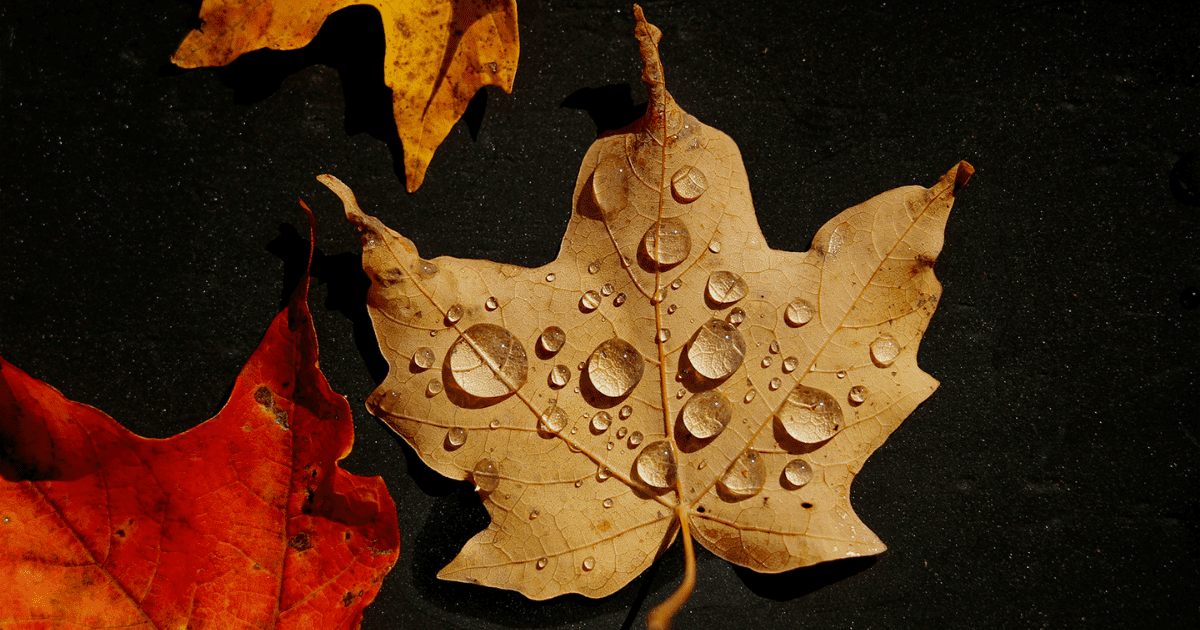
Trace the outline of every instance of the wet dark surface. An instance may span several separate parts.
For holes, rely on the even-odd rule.
[[[944,296],[921,347],[920,364],[942,385],[867,463],[852,492],[859,516],[891,547],[884,555],[768,576],[737,569],[701,550],[698,586],[676,627],[861,628],[1191,628],[1198,617],[1200,542],[1199,284],[1200,5],[1191,1],[1139,8],[1110,3],[766,3],[694,0],[644,6],[660,29],[668,88],[687,112],[732,136],[741,149],[760,222],[771,247],[803,251],[821,224],[844,208],[901,184],[930,185],[962,158],[978,169],[955,206],[936,268]],[[0,355],[74,399],[96,406],[144,436],[167,437],[214,415],[300,270],[307,236],[298,196],[314,209],[319,227],[312,304],[325,373],[354,409],[357,439],[346,469],[385,478],[399,508],[403,551],[362,628],[641,627],[645,611],[671,593],[684,571],[679,544],[619,594],[596,602],[575,596],[535,603],[509,592],[435,580],[435,574],[488,519],[470,487],[436,475],[362,406],[387,367],[373,345],[355,231],[316,174],[332,173],[353,188],[364,208],[414,241],[423,256],[454,255],[535,267],[556,256],[580,160],[599,132],[631,121],[644,101],[629,4],[520,2],[522,56],[513,96],[495,90],[478,98],[438,151],[421,190],[407,195],[382,67],[383,32],[374,9],[356,7],[331,20],[310,50],[250,54],[227,69],[181,71],[167,61],[197,16],[192,2],[129,2],[120,7],[66,0],[3,5],[0,21]]]

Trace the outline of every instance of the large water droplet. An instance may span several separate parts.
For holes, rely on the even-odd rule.
[[[554,432],[559,432],[566,426],[568,419],[566,412],[556,405],[551,404],[541,415],[539,424],[539,428],[545,431]]]
[[[499,481],[499,473],[496,464],[490,459],[485,458],[478,461],[472,472],[472,478],[477,488],[482,492],[489,493],[493,491],[498,487]]]
[[[816,309],[811,303],[806,300],[797,298],[790,303],[785,310],[785,319],[788,324],[794,327],[803,325],[811,321],[815,313]]]
[[[738,275],[731,272],[722,270],[714,272],[709,276],[707,284],[707,295],[713,301],[719,304],[731,304],[745,297],[748,291],[748,287],[745,281]]]
[[[788,395],[776,414],[786,432],[795,439],[804,443],[817,443],[832,437],[840,426],[843,419],[841,405],[831,395],[824,391],[798,384]]]
[[[717,319],[713,319],[700,327],[690,342],[687,355],[688,359],[697,372],[709,379],[721,379],[730,375],[741,366],[746,350],[746,345],[740,332],[731,324]]]
[[[686,402],[682,411],[682,419],[685,427],[691,435],[703,439],[714,437],[724,430],[731,418],[732,408],[727,398],[722,393],[715,391],[706,391],[695,395]]]
[[[703,172],[698,168],[691,166],[684,166],[675,172],[671,179],[672,185],[672,191],[677,200],[684,203],[691,203],[703,195],[707,188],[707,180]]]
[[[901,347],[898,341],[891,334],[885,333],[874,340],[870,346],[870,350],[873,361],[878,365],[882,367],[890,366],[895,360],[901,351]]]
[[[414,352],[412,359],[413,364],[418,368],[425,369],[431,368],[436,359],[434,351],[428,347],[419,347]]]
[[[735,498],[742,499],[755,496],[762,490],[765,478],[765,467],[759,454],[751,449],[740,455],[718,482],[723,491]]]
[[[414,268],[417,275],[422,278],[427,279],[438,273],[438,266],[431,261],[421,260],[416,263]]]
[[[485,323],[473,325],[459,337],[451,347],[449,353],[450,369],[455,382],[466,393],[482,398],[492,398],[506,395],[519,388],[527,381],[527,357],[523,347],[513,334],[500,326]]]
[[[652,443],[645,447],[637,457],[635,461],[635,468],[640,479],[648,485],[657,488],[668,488],[673,484],[676,472],[676,466],[673,452],[668,441],[663,440]]]
[[[580,302],[580,308],[586,312],[594,311],[600,304],[601,298],[598,292],[592,290],[588,290],[582,295]]]
[[[559,388],[564,386],[570,381],[571,375],[570,371],[568,367],[560,364],[555,366],[552,370],[549,376],[550,384],[554,387]]]
[[[452,324],[456,323],[463,317],[463,309],[461,305],[455,304],[448,309],[445,316],[447,321]]]
[[[667,218],[656,222],[644,235],[642,245],[647,255],[658,264],[666,266],[677,264],[686,258],[690,250],[690,234],[682,221],[675,218]]]
[[[802,459],[798,458],[790,461],[785,467],[783,471],[784,480],[790,489],[795,489],[803,486],[809,483],[813,477],[813,473],[809,465]]]
[[[856,385],[851,388],[849,392],[849,399],[856,404],[860,404],[864,402],[869,395],[869,391],[867,387],[860,385]]]
[[[632,345],[619,338],[612,338],[603,342],[596,348],[588,359],[587,372],[590,382],[597,391],[608,397],[621,397],[631,391],[640,381],[644,372],[644,359]]]
[[[595,431],[602,433],[607,430],[611,424],[612,418],[610,414],[604,411],[600,411],[594,415],[590,423]]]
[[[544,330],[539,339],[539,343],[544,350],[550,353],[556,353],[562,348],[565,343],[565,333],[562,328],[555,326],[549,326]]]
[[[465,429],[461,427],[452,427],[447,431],[446,441],[450,446],[456,448],[462,446],[465,442],[467,438],[467,433]]]

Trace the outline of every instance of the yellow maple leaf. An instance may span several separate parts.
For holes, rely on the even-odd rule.
[[[289,50],[307,46],[330,14],[347,6],[366,5],[377,7],[383,21],[386,43],[383,78],[393,93],[393,107],[398,134],[403,144],[407,191],[413,192],[420,186],[434,152],[464,112],[475,93],[484,85],[496,85],[510,94],[517,66],[519,46],[515,0],[205,0],[201,7],[202,27],[189,33],[171,59],[174,64],[186,68],[227,65],[243,53],[262,48]]]

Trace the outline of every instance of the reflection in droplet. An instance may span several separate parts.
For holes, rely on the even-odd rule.
[[[652,225],[643,236],[642,245],[646,253],[652,260],[660,265],[673,265],[683,261],[687,257],[691,245],[689,232],[681,220],[674,218],[665,218]]]
[[[590,571],[594,568],[595,564],[595,559],[589,556],[583,561],[582,565],[583,571]]]
[[[815,308],[811,303],[804,299],[798,298],[789,303],[785,310],[785,319],[788,324],[795,327],[803,325],[811,321],[815,313]]]
[[[419,347],[414,352],[412,359],[413,364],[420,369],[428,369],[434,364],[436,357],[433,350],[428,347]]]
[[[593,352],[587,361],[587,370],[588,378],[595,389],[602,394],[611,398],[624,396],[640,382],[644,372],[644,359],[636,349],[628,342],[619,338],[611,338],[601,343]]]
[[[798,361],[797,357],[793,356],[788,356],[784,361],[782,365],[784,373],[790,373],[795,370],[798,366]]]
[[[629,443],[631,447],[635,447],[641,444],[644,436],[641,432],[635,431],[629,437]]]
[[[555,326],[549,326],[544,330],[539,339],[539,343],[544,350],[550,353],[556,353],[562,348],[565,343],[565,333],[562,328]]]
[[[453,447],[458,447],[463,445],[467,438],[467,433],[465,429],[461,427],[452,427],[447,431],[446,442]]]
[[[602,296],[606,297],[610,295],[614,292],[614,286],[610,283],[605,283],[602,287],[600,292]]]
[[[626,294],[620,293],[614,298],[613,305],[618,307],[624,304],[626,300]]]
[[[552,282],[554,281],[556,277],[555,273],[551,272],[547,274],[545,278],[547,283],[548,282]]]
[[[599,293],[593,290],[587,290],[580,299],[580,308],[586,312],[594,311],[600,305],[600,297]]]
[[[721,487],[725,492],[733,497],[741,499],[755,496],[762,490],[765,478],[765,467],[761,456],[753,450],[748,450],[740,455],[718,482]]]
[[[625,405],[620,409],[619,414],[620,419],[628,419],[631,415],[633,411],[631,405]]]
[[[817,443],[832,437],[840,426],[842,421],[842,407],[833,396],[824,391],[798,384],[795,388],[790,392],[776,414],[786,432],[793,438],[804,443]]]
[[[717,319],[713,319],[699,328],[689,344],[687,358],[698,373],[709,379],[721,379],[730,375],[740,367],[744,359],[746,347],[741,333],[729,323]]]
[[[535,565],[538,570],[542,570],[547,566],[548,562],[548,557],[542,557],[537,560]]]
[[[452,324],[456,323],[463,317],[463,309],[461,305],[455,304],[448,309],[445,316],[447,321]]]
[[[527,375],[527,358],[524,348],[511,332],[495,324],[476,324],[464,332],[451,347],[449,353],[450,370],[456,384],[466,393],[482,398],[491,398],[506,395],[519,388],[525,383]]]
[[[613,499],[609,498],[606,498],[602,503],[603,507],[605,508],[609,508],[613,507],[614,503]]]
[[[441,381],[437,379],[431,379],[427,385],[426,392],[427,396],[435,396],[441,392],[443,388]]]
[[[684,426],[691,435],[703,439],[714,437],[724,430],[732,417],[732,408],[726,396],[719,392],[710,390],[696,394],[685,403],[681,413]]]
[[[566,426],[568,419],[565,411],[556,405],[551,405],[541,414],[539,428],[545,431],[555,432],[559,432]]]
[[[676,466],[672,449],[667,441],[661,440],[650,444],[641,451],[635,461],[635,468],[640,479],[648,485],[657,488],[669,488],[674,481]]]
[[[569,368],[567,366],[559,364],[554,367],[551,372],[549,378],[550,382],[553,387],[563,387],[570,381],[571,375]]]
[[[729,323],[736,326],[741,324],[745,320],[746,314],[744,310],[739,307],[734,307],[728,314],[726,320]]]
[[[860,404],[864,402],[869,395],[869,391],[867,387],[860,385],[856,385],[849,390],[849,399],[856,404]]]
[[[679,201],[686,203],[690,203],[702,196],[708,186],[706,177],[700,169],[692,166],[684,166],[675,172],[671,177],[672,192]]]
[[[612,418],[610,414],[605,411],[600,411],[594,415],[591,421],[591,426],[598,432],[603,432],[607,430],[611,424]]]
[[[871,355],[874,362],[881,367],[886,367],[891,365],[895,360],[901,351],[901,347],[898,341],[891,334],[885,333],[874,340],[870,346]]]
[[[498,300],[494,297],[489,297],[485,303],[485,308],[489,311],[494,311],[498,306]]]
[[[752,402],[756,397],[756,390],[750,389],[743,398],[744,403],[748,404]]]
[[[721,270],[714,272],[709,276],[706,289],[708,297],[714,302],[721,304],[731,304],[743,298],[748,292],[748,284],[738,275],[728,271]]]
[[[661,343],[666,343],[670,338],[672,332],[668,329],[659,329],[659,332],[657,336],[657,340]]]
[[[799,488],[807,484],[812,480],[813,474],[811,467],[802,459],[798,458],[790,461],[784,468],[783,473],[787,486],[793,489]]]
[[[721,243],[718,241],[712,241],[709,245],[709,251],[713,253],[719,253],[721,250]]]
[[[772,379],[769,383],[769,389],[772,391],[778,390],[781,385],[781,380],[777,377]]]
[[[484,458],[477,462],[472,472],[472,478],[478,490],[487,493],[494,491],[497,487],[499,483],[499,475],[498,468],[492,460]]]

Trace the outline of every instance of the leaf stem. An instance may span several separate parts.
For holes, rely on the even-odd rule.
[[[647,617],[647,624],[648,630],[669,630],[675,615],[682,606],[689,598],[694,589],[696,581],[696,564],[692,538],[683,504],[676,508],[677,516],[680,524],[685,556],[685,571],[683,581],[671,596],[651,610]]]

